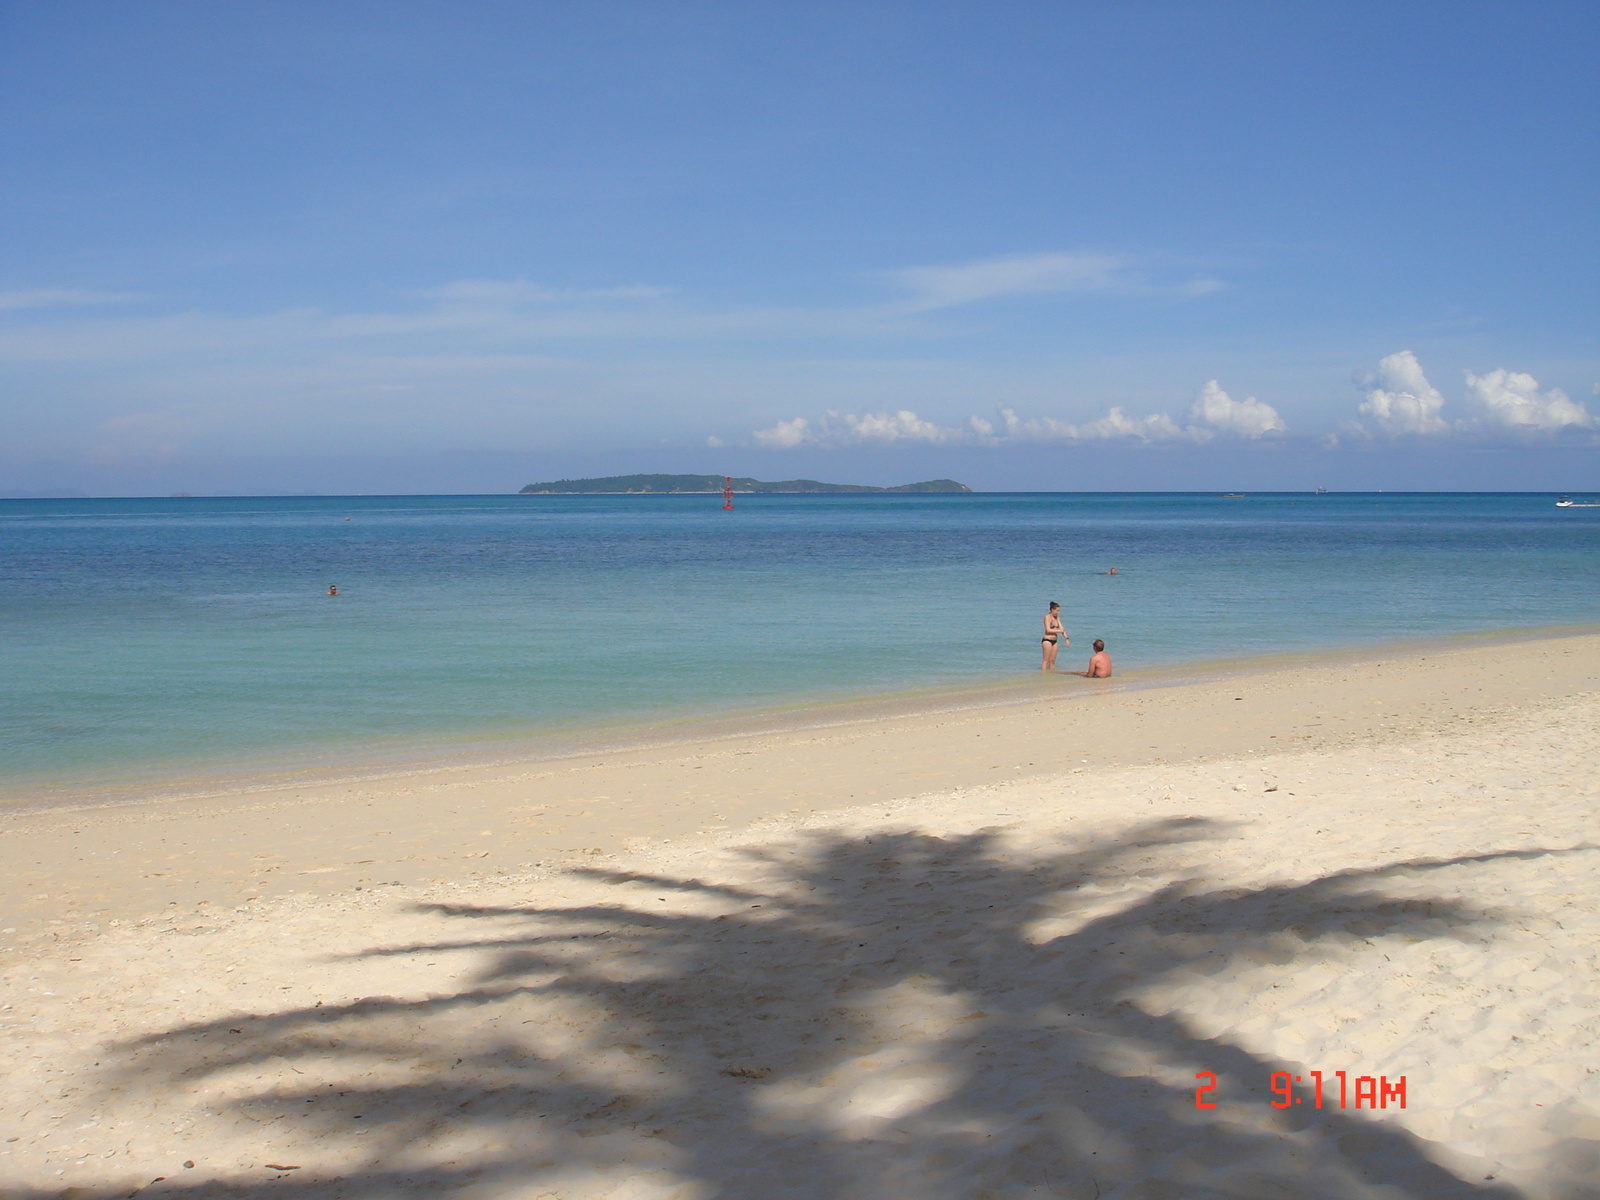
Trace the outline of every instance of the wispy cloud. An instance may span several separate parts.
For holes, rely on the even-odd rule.
[[[498,306],[583,304],[657,300],[673,294],[673,289],[646,285],[631,285],[603,288],[577,289],[554,288],[525,280],[508,280],[477,279],[456,281],[437,288],[412,292],[414,296],[456,304]]]
[[[962,264],[910,268],[888,273],[889,279],[913,293],[906,307],[913,312],[953,307],[992,298],[1033,293],[1142,293],[1163,292],[1186,295],[1204,295],[1224,286],[1216,279],[1195,277],[1162,283],[1153,282],[1130,260],[1114,255],[1098,254],[1042,253],[1004,256]]]
[[[1121,285],[1123,263],[1108,255],[1035,254],[1009,256],[959,265],[911,268],[890,273],[890,278],[914,293],[913,306],[926,309],[947,307],[999,296],[1026,293],[1073,291],[1109,291]]]
[[[408,297],[411,303],[374,311],[332,312],[316,309],[291,309],[241,316],[195,311],[110,317],[97,314],[24,321],[0,330],[0,361],[96,363],[228,355],[245,358],[262,354],[370,350],[388,343],[397,351],[414,352],[420,345],[445,356],[488,347],[507,349],[579,341],[625,344],[866,337],[915,334],[898,314],[868,309],[781,309],[752,306],[717,309],[697,307],[668,290],[636,287],[574,291],[474,281]]]
[[[996,445],[1009,443],[1119,441],[1138,443],[1181,442],[1206,443],[1221,435],[1253,440],[1286,430],[1275,408],[1252,397],[1236,402],[1213,379],[1204,386],[1191,407],[1187,426],[1165,412],[1133,418],[1119,405],[1092,420],[1074,424],[1048,416],[1022,417],[1011,407],[1000,407],[997,422],[974,415],[957,425],[938,425],[909,410],[860,415],[831,412],[816,421],[797,416],[751,434],[756,445],[773,448],[873,443],[883,445],[898,443]]]
[[[100,308],[150,299],[131,293],[60,288],[0,292],[0,309],[24,314],[0,331],[0,360],[83,364],[203,356],[294,353],[344,342],[341,353],[389,341],[411,353],[421,340],[432,351],[446,355],[489,346],[518,349],[543,342],[685,343],[943,336],[949,327],[918,320],[919,316],[993,297],[1060,292],[1199,294],[1215,285],[1197,278],[1153,285],[1122,259],[1107,255],[1040,254],[1011,256],[960,265],[918,267],[890,273],[890,280],[910,294],[887,301],[793,306],[703,304],[670,287],[641,283],[592,288],[561,288],[526,280],[465,279],[394,295],[393,303],[358,312],[298,307],[238,316],[199,309],[121,314],[49,311]]]
[[[0,310],[12,311],[126,304],[143,302],[151,298],[144,294],[76,289],[53,288],[47,289],[0,290]]]
[[[94,426],[92,438],[83,450],[84,461],[99,467],[129,467],[152,468],[171,464],[181,458],[183,443],[197,431],[198,424],[192,416],[168,409],[130,412],[100,421]]]
[[[118,434],[134,432],[142,433],[154,430],[166,433],[179,421],[171,411],[158,412],[137,412],[124,414],[100,422],[97,427],[100,432],[110,434]]]

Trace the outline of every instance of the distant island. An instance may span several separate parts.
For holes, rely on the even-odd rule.
[[[533,483],[521,488],[519,494],[671,494],[720,493],[725,488],[725,477],[718,475],[686,475],[641,474],[620,476]],[[780,494],[853,493],[971,493],[971,488],[953,480],[941,479],[890,487],[827,483],[804,479],[774,482],[765,482],[750,478],[732,478],[731,487],[737,493]]]

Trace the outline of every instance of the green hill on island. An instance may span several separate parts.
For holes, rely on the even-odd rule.
[[[720,493],[725,487],[725,477],[718,475],[688,475],[641,474],[620,476],[532,483],[520,489],[520,494],[645,494]],[[886,488],[862,485],[836,484],[803,479],[775,482],[766,482],[748,478],[733,478],[731,485],[736,493],[781,494],[835,493],[970,493],[970,487],[949,479],[933,480]]]

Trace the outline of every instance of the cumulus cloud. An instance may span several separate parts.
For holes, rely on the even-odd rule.
[[[1565,392],[1557,387],[1541,393],[1536,379],[1528,374],[1497,369],[1480,377],[1469,371],[1465,373],[1469,407],[1481,423],[1530,431],[1554,431],[1570,428],[1595,428],[1596,422],[1583,403],[1572,401]]]
[[[1381,359],[1377,371],[1356,377],[1366,393],[1358,411],[1389,434],[1454,435],[1463,436],[1511,431],[1528,437],[1547,436],[1600,428],[1600,420],[1582,404],[1557,387],[1543,392],[1532,375],[1497,368],[1481,376],[1465,371],[1467,417],[1452,422],[1441,414],[1446,400],[1428,381],[1415,355],[1408,349]],[[1370,428],[1356,424],[1351,433],[1371,436]]]
[[[752,433],[756,444],[771,448],[787,448],[802,445],[884,443],[995,445],[1030,442],[1126,441],[1143,443],[1180,442],[1206,443],[1223,434],[1252,439],[1286,429],[1275,409],[1253,398],[1235,402],[1213,379],[1202,389],[1191,410],[1188,426],[1164,412],[1135,417],[1116,405],[1097,418],[1077,424],[1050,417],[1023,417],[1010,407],[998,408],[999,423],[971,415],[962,425],[947,426],[924,420],[911,410],[861,415],[829,413],[816,425],[801,416]]]
[[[859,416],[847,414],[842,418],[849,440],[891,443],[898,441],[926,442],[933,443],[961,440],[961,430],[943,428],[920,418],[912,411],[900,410],[892,414],[884,413]]]
[[[1382,358],[1376,372],[1358,378],[1358,384],[1365,388],[1365,397],[1358,410],[1362,415],[1371,417],[1388,433],[1438,434],[1449,431],[1452,426],[1439,415],[1445,399],[1427,380],[1415,355],[1409,349]]]
[[[1181,427],[1166,413],[1151,414],[1142,418],[1130,418],[1120,406],[1113,406],[1103,417],[1077,427],[1077,436],[1081,439],[1131,439],[1143,441],[1159,441],[1178,440],[1192,437],[1192,432]]]
[[[1012,409],[1001,409],[1008,440],[1025,441],[1057,441],[1064,442],[1120,439],[1147,442],[1155,442],[1190,439],[1190,432],[1179,425],[1168,414],[1158,413],[1139,418],[1130,417],[1122,407],[1114,406],[1105,414],[1095,420],[1079,424],[1064,422],[1050,417],[1020,418]]]
[[[769,429],[754,431],[753,436],[758,445],[771,448],[792,448],[812,439],[810,433],[808,420],[802,417],[787,421],[780,420]]]
[[[1064,422],[1049,417],[1021,419],[1011,409],[1001,409],[1007,436],[1019,440],[1051,441],[1128,440],[1146,442],[1191,441],[1204,444],[1222,433],[1253,439],[1287,428],[1274,408],[1252,397],[1236,402],[1213,379],[1204,386],[1191,408],[1186,427],[1166,412],[1133,418],[1119,405],[1095,420],[1079,424]]]
[[[1220,387],[1218,381],[1212,379],[1202,389],[1191,410],[1191,421],[1200,425],[1254,439],[1269,433],[1284,431],[1286,427],[1276,410],[1270,405],[1251,397],[1236,402]]]
[[[990,423],[977,418],[960,427],[941,426],[921,418],[913,411],[903,409],[893,412],[870,413],[862,415],[830,412],[816,424],[803,417],[779,421],[770,428],[755,431],[752,436],[758,445],[770,448],[789,448],[801,445],[919,442],[928,444],[980,442],[992,436],[993,430]]]

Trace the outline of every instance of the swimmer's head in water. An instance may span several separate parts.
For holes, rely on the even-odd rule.
[[[1105,647],[1104,641],[1100,639],[1096,639],[1093,644],[1094,651],[1098,653],[1104,651]]]

